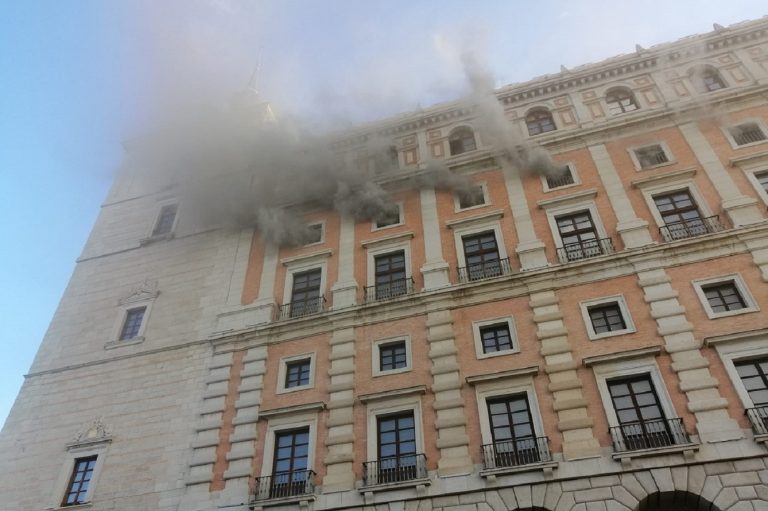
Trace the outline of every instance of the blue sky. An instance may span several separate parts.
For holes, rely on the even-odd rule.
[[[223,97],[246,86],[260,57],[259,90],[274,103],[275,111],[307,117],[315,123],[339,127],[459,97],[468,89],[455,57],[457,48],[471,47],[486,60],[499,85],[520,81],[619,54],[633,52],[636,42],[644,47],[711,30],[713,21],[725,25],[767,14],[763,0],[646,2],[625,4],[603,0],[522,2],[509,0],[269,1],[240,2],[223,0],[24,1],[0,3],[0,211],[3,239],[0,255],[0,423],[5,419],[70,276],[122,154],[121,142],[148,127],[155,112],[187,101]]]

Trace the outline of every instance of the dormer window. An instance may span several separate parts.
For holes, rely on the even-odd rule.
[[[557,128],[554,123],[551,112],[548,110],[542,108],[536,109],[527,114],[526,119],[526,123],[529,135],[532,136],[556,130]]]
[[[639,109],[633,93],[629,89],[623,88],[610,89],[606,95],[606,100],[609,110],[612,115],[618,115],[638,110]]]
[[[472,129],[468,127],[461,127],[452,131],[449,137],[449,142],[450,154],[453,156],[476,150],[477,147],[474,133]]]

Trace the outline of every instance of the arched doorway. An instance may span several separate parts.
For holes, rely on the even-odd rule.
[[[721,511],[718,507],[702,497],[686,491],[671,491],[667,492],[657,492],[650,495],[643,499],[638,505],[635,511]]]

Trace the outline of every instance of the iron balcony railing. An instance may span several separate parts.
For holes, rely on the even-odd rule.
[[[658,448],[676,445],[683,445],[692,443],[681,418],[650,420],[624,424],[609,429],[613,440],[615,452],[624,452]]]
[[[465,267],[458,267],[458,273],[459,281],[462,283],[511,274],[512,272],[510,262],[508,258],[498,259],[469,265]]]
[[[752,429],[756,435],[768,435],[768,406],[761,406],[759,407],[751,408],[746,410],[746,413],[752,425]]]
[[[363,463],[363,470],[364,486],[370,486],[410,481],[412,480],[423,479],[428,477],[426,465],[426,456],[423,454],[411,454],[381,458],[379,460],[366,462]]]
[[[281,320],[299,318],[319,313],[325,311],[326,299],[322,295],[318,297],[305,300],[291,302],[283,305],[279,305],[278,310],[278,319]]]
[[[569,243],[557,249],[558,256],[561,262],[577,261],[606,254],[610,254],[614,252],[614,247],[611,238],[604,238],[602,239],[587,240],[576,243]]]
[[[549,189],[553,189],[558,188],[564,186],[571,185],[575,183],[573,176],[569,169],[567,169],[562,173],[549,176],[546,176],[547,185]]]
[[[640,167],[644,169],[667,163],[668,161],[666,154],[663,150],[658,150],[660,151],[648,152],[638,155],[638,162],[640,163]]]
[[[279,472],[273,475],[260,477],[256,478],[255,500],[266,500],[300,496],[313,494],[315,490],[314,483],[315,473],[311,470],[303,470],[301,471]]]
[[[522,439],[503,441],[498,441],[491,444],[486,444],[482,446],[482,452],[485,469],[490,469],[521,466],[551,461],[551,455],[548,446],[548,438],[545,436],[541,437],[534,437]]]
[[[740,128],[735,128],[730,131],[737,145],[743,145],[766,140],[766,136],[759,127],[755,126],[754,127]]]
[[[387,300],[414,293],[414,279],[408,276],[407,278],[391,281],[387,283],[373,285],[364,287],[365,302],[369,302]]]
[[[699,236],[707,234],[719,232],[725,229],[724,225],[721,222],[718,215],[702,218],[698,218],[677,222],[669,223],[659,228],[661,236],[667,241],[671,241]]]

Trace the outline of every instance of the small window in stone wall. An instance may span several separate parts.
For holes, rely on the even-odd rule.
[[[572,170],[569,165],[565,165],[555,172],[551,174],[546,175],[545,179],[549,190],[575,184],[574,176]]]
[[[668,157],[660,143],[639,148],[635,150],[635,155],[640,166],[640,168],[645,169],[650,168],[670,162],[669,161]]]
[[[728,130],[736,145],[740,146],[763,141],[767,139],[766,135],[758,124],[754,122],[749,122],[731,127]]]
[[[476,185],[478,186],[473,186],[468,189],[458,193],[459,209],[466,209],[483,205],[486,203],[484,189],[482,185]]]

